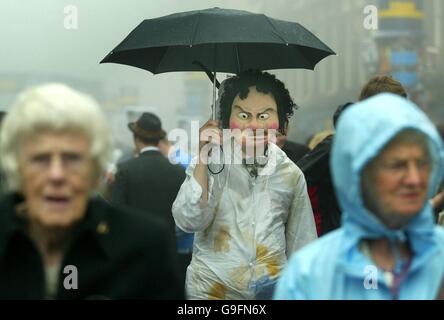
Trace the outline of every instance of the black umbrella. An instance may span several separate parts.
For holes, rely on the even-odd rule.
[[[210,76],[210,71],[215,73],[210,78],[216,79],[216,72],[237,73],[250,69],[265,70],[295,68],[313,69],[318,62],[324,58],[335,53],[314,35],[298,23],[274,19],[262,14],[251,13],[246,11],[211,8],[213,9],[200,10],[174,14],[158,18],[145,20],[136,27],[123,41],[104,58],[101,63],[111,62],[128,65],[148,70],[155,74],[176,71],[206,71]],[[213,106],[215,98],[215,81],[213,81]],[[213,118],[215,118],[215,111],[213,107]]]

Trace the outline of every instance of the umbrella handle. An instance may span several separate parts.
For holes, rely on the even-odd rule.
[[[192,62],[194,63],[193,64],[200,66],[207,75],[213,84],[213,92],[212,111],[212,120],[216,120],[217,116],[216,111],[216,87],[218,90],[220,86],[220,82],[218,81],[216,76],[217,72],[215,70],[214,74],[206,67],[200,62],[196,60]]]
[[[217,80],[216,76],[216,72],[214,72],[213,87],[213,96],[212,113],[212,120],[216,120],[217,116],[216,111],[216,84]],[[218,86],[217,86],[218,88],[220,87]]]

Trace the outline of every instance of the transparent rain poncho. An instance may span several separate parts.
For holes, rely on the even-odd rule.
[[[187,177],[181,188],[173,205],[173,214],[177,225],[186,232],[195,232],[195,236],[192,261],[187,271],[186,285],[187,297],[191,299],[262,299],[271,298],[273,288],[281,270],[287,262],[287,258],[296,250],[316,238],[315,223],[303,173],[276,145],[270,143],[268,149],[268,161],[258,176],[251,175],[244,164],[226,164],[219,174],[208,173],[208,202],[201,201],[202,189],[193,176],[195,161],[187,168]]]

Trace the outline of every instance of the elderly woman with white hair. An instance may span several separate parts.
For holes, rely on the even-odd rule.
[[[183,291],[174,268],[173,238],[168,233],[166,226],[142,213],[113,207],[94,196],[111,149],[110,138],[105,119],[99,107],[93,99],[61,84],[47,84],[27,91],[20,96],[9,111],[3,123],[0,138],[1,162],[10,192],[0,203],[0,298],[50,299],[113,299],[126,298],[171,299],[183,297]]]

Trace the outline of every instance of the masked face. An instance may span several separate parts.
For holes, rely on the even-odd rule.
[[[83,218],[85,213],[90,193],[96,184],[98,180],[90,154],[90,144],[88,139],[83,135],[73,132],[43,132],[28,138],[24,141],[19,160],[19,168],[22,184],[22,190],[28,210],[28,218],[33,222],[45,228],[68,228]]]
[[[276,101],[272,95],[258,92],[255,87],[250,87],[248,95],[245,99],[241,99],[238,94],[232,103],[230,121],[229,120],[230,129],[238,129],[242,133],[236,139],[244,151],[247,146],[262,147],[268,144],[268,130],[271,129],[277,130],[279,127],[279,121]]]

